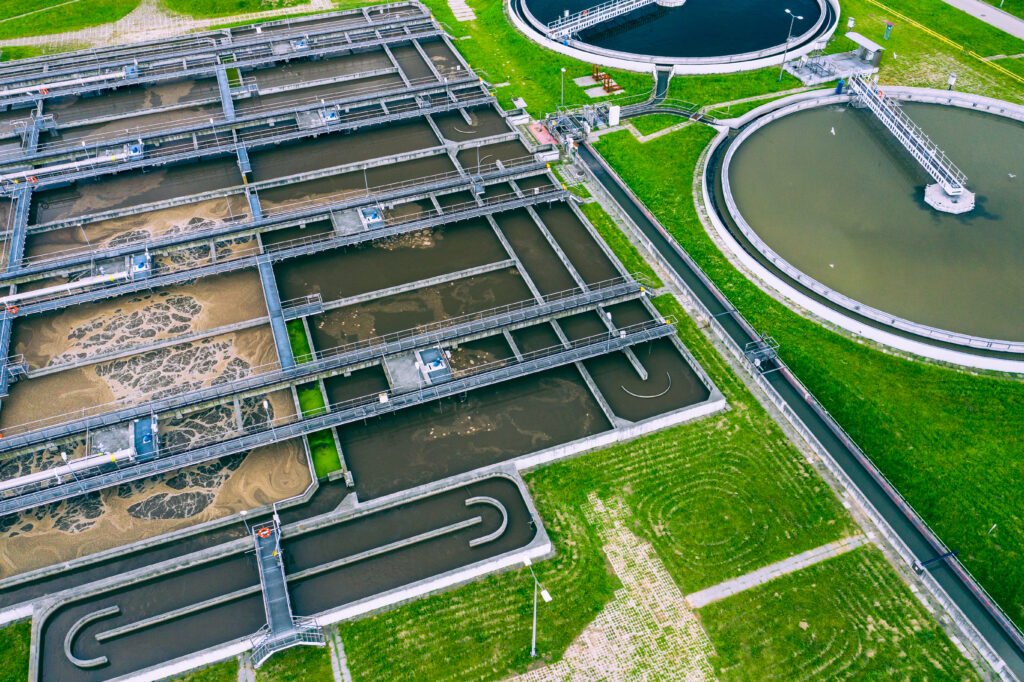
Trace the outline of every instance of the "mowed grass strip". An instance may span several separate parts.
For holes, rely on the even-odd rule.
[[[601,237],[609,246],[629,273],[642,276],[652,287],[659,288],[664,285],[653,269],[647,262],[628,238],[617,226],[601,205],[595,202],[580,204],[582,211]]]
[[[704,126],[690,126],[641,146],[627,131],[603,136],[596,147],[745,317],[760,331],[779,340],[783,359],[948,545],[960,551],[959,557],[1018,624],[1024,624],[1024,529],[1018,513],[1024,505],[1024,488],[1006,483],[1021,478],[1020,461],[1013,453],[1024,452],[1024,382],[998,376],[982,376],[890,355],[831,331],[796,314],[766,294],[733,267],[707,235],[697,215],[688,187],[698,156],[714,134]]]
[[[635,129],[643,135],[650,135],[685,121],[683,117],[673,114],[648,114],[628,119]]]
[[[0,0],[0,20],[0,39],[8,39],[52,34],[95,26],[119,20],[125,16],[139,5],[140,0],[79,0],[69,3],[64,0]]]
[[[237,657],[232,659],[218,663],[212,665],[181,676],[173,678],[175,682],[236,682],[239,678],[239,663]]]
[[[229,16],[238,14],[259,12],[298,6],[309,4],[309,0],[162,0],[161,5],[169,11],[197,18],[211,18]],[[365,4],[374,4],[371,0],[367,0]]]
[[[524,669],[534,661],[529,656],[534,582],[527,569],[495,575],[460,588],[411,603],[394,610],[339,626],[354,680],[495,680]],[[553,597],[553,603],[541,607],[538,619],[537,649],[543,662],[560,659],[561,654],[622,586],[606,564],[597,530],[585,519],[586,492],[578,490],[565,491],[554,488],[541,478],[532,477],[531,488],[557,552],[554,558],[534,564],[538,578]]]
[[[898,580],[878,549],[868,545],[701,608],[700,619],[715,645],[716,654],[711,660],[722,681],[805,680],[841,679],[966,680],[979,679],[975,671],[909,589]]]
[[[739,74],[724,74],[676,76],[670,81],[667,98],[679,100],[700,106],[708,106],[759,95],[803,87],[798,79],[787,73],[783,73],[783,79],[778,81],[778,68],[766,68]]]
[[[3,655],[0,659],[0,682],[23,682],[28,679],[29,665],[29,654],[31,635],[31,621],[23,621],[0,629],[0,651]]]

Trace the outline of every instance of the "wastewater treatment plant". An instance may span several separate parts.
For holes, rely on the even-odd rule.
[[[0,7],[0,652],[0,681],[726,680],[937,679],[1024,680],[1024,487],[1024,7],[973,0],[508,0],[422,0],[370,5],[353,0],[79,0]]]

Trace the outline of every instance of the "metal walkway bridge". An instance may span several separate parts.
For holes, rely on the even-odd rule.
[[[849,77],[848,84],[857,101],[865,105],[895,137],[900,143],[936,182],[946,195],[952,198],[970,195],[970,206],[973,207],[973,195],[966,188],[966,176],[903,110],[897,103],[886,97],[881,89],[874,83],[859,75]]]
[[[77,478],[70,480],[66,477],[49,479],[26,486],[13,486],[3,491],[4,497],[0,502],[0,517],[149,477],[159,475],[271,444],[382,415],[429,402],[460,395],[473,390],[593,358],[675,334],[673,319],[647,321],[527,354],[517,358],[500,361],[493,366],[475,368],[473,373],[454,377],[407,392],[386,391],[329,406],[325,413],[279,425],[272,422],[256,426],[243,435],[208,445],[176,452],[169,448],[161,449],[159,455],[124,460],[77,471]]]
[[[289,598],[280,542],[280,527],[275,514],[273,519],[253,529],[253,536],[267,623],[255,636],[252,657],[253,666],[257,668],[275,652],[297,645],[326,646],[322,630],[313,618],[297,618],[293,614]]]
[[[182,393],[153,401],[97,406],[96,412],[55,423],[31,423],[20,433],[16,427],[9,427],[0,443],[0,452],[8,452],[102,428],[155,414],[211,402],[233,395],[263,390],[276,385],[306,381],[312,377],[388,355],[483,333],[501,327],[517,326],[594,305],[606,305],[639,294],[644,285],[633,278],[625,277],[591,284],[587,290],[573,289],[548,295],[540,302],[530,299],[416,328],[352,343],[337,348],[320,350],[313,360],[288,368],[279,368],[234,381]]]
[[[558,40],[566,39],[582,31],[602,23],[645,7],[656,4],[667,6],[681,6],[683,2],[675,0],[609,0],[598,5],[560,18],[547,24],[548,37]]]

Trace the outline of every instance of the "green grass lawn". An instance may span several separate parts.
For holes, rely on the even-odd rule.
[[[302,319],[295,319],[287,322],[287,328],[290,345],[296,362],[300,364],[311,361],[313,357],[311,346]]]
[[[780,96],[778,97],[767,97],[762,99],[744,102],[712,108],[707,111],[709,115],[719,119],[737,118],[759,107],[786,96]],[[831,87],[827,85],[823,87]]]
[[[699,613],[703,624],[714,642],[717,655],[711,659],[721,681],[779,679],[895,679],[914,680],[937,679],[962,680],[978,679],[976,672],[906,586],[892,579],[893,572],[877,548],[863,547],[704,607]]]
[[[1024,505],[1024,488],[1005,484],[1020,477],[1020,462],[1013,454],[1024,451],[1024,382],[998,377],[982,376],[898,358],[830,331],[798,315],[765,294],[731,266],[706,233],[697,216],[690,193],[678,190],[689,185],[696,159],[714,133],[702,126],[685,128],[641,146],[627,131],[601,137],[598,149],[710,277],[759,331],[772,335],[781,343],[781,356],[950,547],[960,550],[960,558],[1018,623],[1024,623],[1024,527],[1019,522],[1019,511]]]
[[[232,659],[212,665],[179,677],[174,678],[175,682],[237,682],[239,671],[239,665],[237,657]]]
[[[197,18],[209,18],[229,16],[237,14],[265,11],[308,4],[308,0],[161,0],[162,6],[169,11]],[[374,4],[368,0],[365,4]]]
[[[23,682],[28,679],[29,665],[29,654],[31,635],[31,621],[23,621],[0,629],[0,651],[3,655],[0,659],[0,682]]]
[[[649,114],[629,119],[631,124],[643,135],[649,135],[687,120],[675,114]]]
[[[1024,58],[1014,58],[1012,59],[1002,59],[995,61],[998,65],[1023,77],[1024,77]]]
[[[330,660],[330,653],[327,647],[299,646],[274,654],[256,671],[256,682],[330,682],[333,678]]]
[[[71,3],[64,0],[0,0],[0,19],[6,20],[0,23],[0,39],[7,39],[51,34],[99,25],[119,20],[137,7],[141,0],[77,0]]]
[[[778,68],[766,68],[745,73],[684,76],[674,76],[670,82],[667,98],[680,100],[701,106],[708,106],[759,95],[802,87],[802,82],[785,72],[782,81],[778,82]]]
[[[845,26],[848,16],[856,18],[856,30],[888,49],[883,57],[879,76],[881,82],[913,86],[944,88],[950,72],[957,73],[957,89],[1024,103],[1024,85],[898,18],[867,0],[845,0],[841,3],[842,13],[840,26]],[[1024,42],[986,24],[938,0],[889,0],[883,4],[955,42],[984,56],[1024,54]],[[853,49],[852,43],[844,37],[838,37],[829,50]],[[892,20],[895,26],[890,41],[883,40],[886,20]]]
[[[592,202],[583,204],[579,206],[587,218],[604,240],[616,254],[618,258],[630,273],[641,275],[656,288],[660,288],[663,284],[653,269],[642,256],[605,211],[600,204]]]

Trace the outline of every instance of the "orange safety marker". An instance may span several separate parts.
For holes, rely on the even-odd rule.
[[[265,539],[270,537],[272,532],[269,527],[262,527],[257,531],[257,535],[261,538]]]

